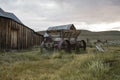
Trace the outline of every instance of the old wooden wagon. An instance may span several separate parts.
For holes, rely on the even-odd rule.
[[[40,45],[41,41],[42,43],[43,37],[43,36],[37,33],[33,30],[26,26],[12,13],[6,12],[1,9],[0,10],[0,50],[4,50],[19,49],[25,49],[36,45]]]
[[[64,25],[52,27],[49,27],[47,31],[45,32],[44,36],[44,40],[41,45],[42,47],[48,50],[50,50],[54,49],[54,50],[56,49],[68,51],[75,50],[79,50],[80,48],[84,50],[86,50],[86,42],[84,40],[78,41],[77,40],[77,39],[81,32],[80,30],[76,30],[75,26],[72,24],[67,24],[69,25]]]

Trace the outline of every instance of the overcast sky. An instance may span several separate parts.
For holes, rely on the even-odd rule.
[[[0,7],[5,11],[14,13],[25,25],[35,30],[36,31],[45,30],[49,27],[52,26],[70,24],[76,24],[74,25],[78,28],[76,29],[85,29],[95,31],[115,30],[119,30],[120,32],[120,0],[0,0]]]

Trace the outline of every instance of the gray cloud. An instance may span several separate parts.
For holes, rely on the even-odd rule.
[[[96,24],[105,22],[107,23],[116,22],[120,22],[120,4],[120,0],[28,0],[0,0],[0,7],[6,10],[7,11],[15,13],[23,22],[25,24],[36,30],[38,30],[38,28],[42,30],[47,28],[49,26],[62,24],[69,23],[76,23],[77,25],[81,25],[78,23],[84,22],[90,24]],[[44,27],[46,28],[43,28]]]

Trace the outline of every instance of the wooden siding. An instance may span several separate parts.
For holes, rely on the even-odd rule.
[[[42,35],[41,37],[39,37],[40,36],[40,34],[34,33],[34,39],[33,42],[34,42],[34,45],[38,45],[38,44],[40,45],[43,39]],[[41,38],[42,38],[42,39]]]
[[[43,40],[43,36],[38,34],[31,29],[25,26],[24,25],[17,22],[11,19],[3,17],[0,17],[0,50],[5,49],[3,50],[16,49],[23,49],[31,47],[35,45],[40,45],[41,41]]]

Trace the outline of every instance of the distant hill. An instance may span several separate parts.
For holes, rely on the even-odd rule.
[[[109,31],[97,32],[93,32],[86,30],[81,30],[81,34],[79,35],[78,39],[82,40],[82,39],[86,40],[87,38],[91,40],[98,40],[96,39],[105,40],[120,40],[120,31]],[[45,31],[40,31],[37,33],[44,35]]]
[[[80,39],[88,39],[86,38],[93,40],[99,39],[102,40],[120,40],[120,31],[109,31],[97,32],[93,32],[85,30],[82,30],[80,35],[79,38]]]
[[[36,32],[42,35],[46,34],[45,33],[45,31],[40,31]]]

